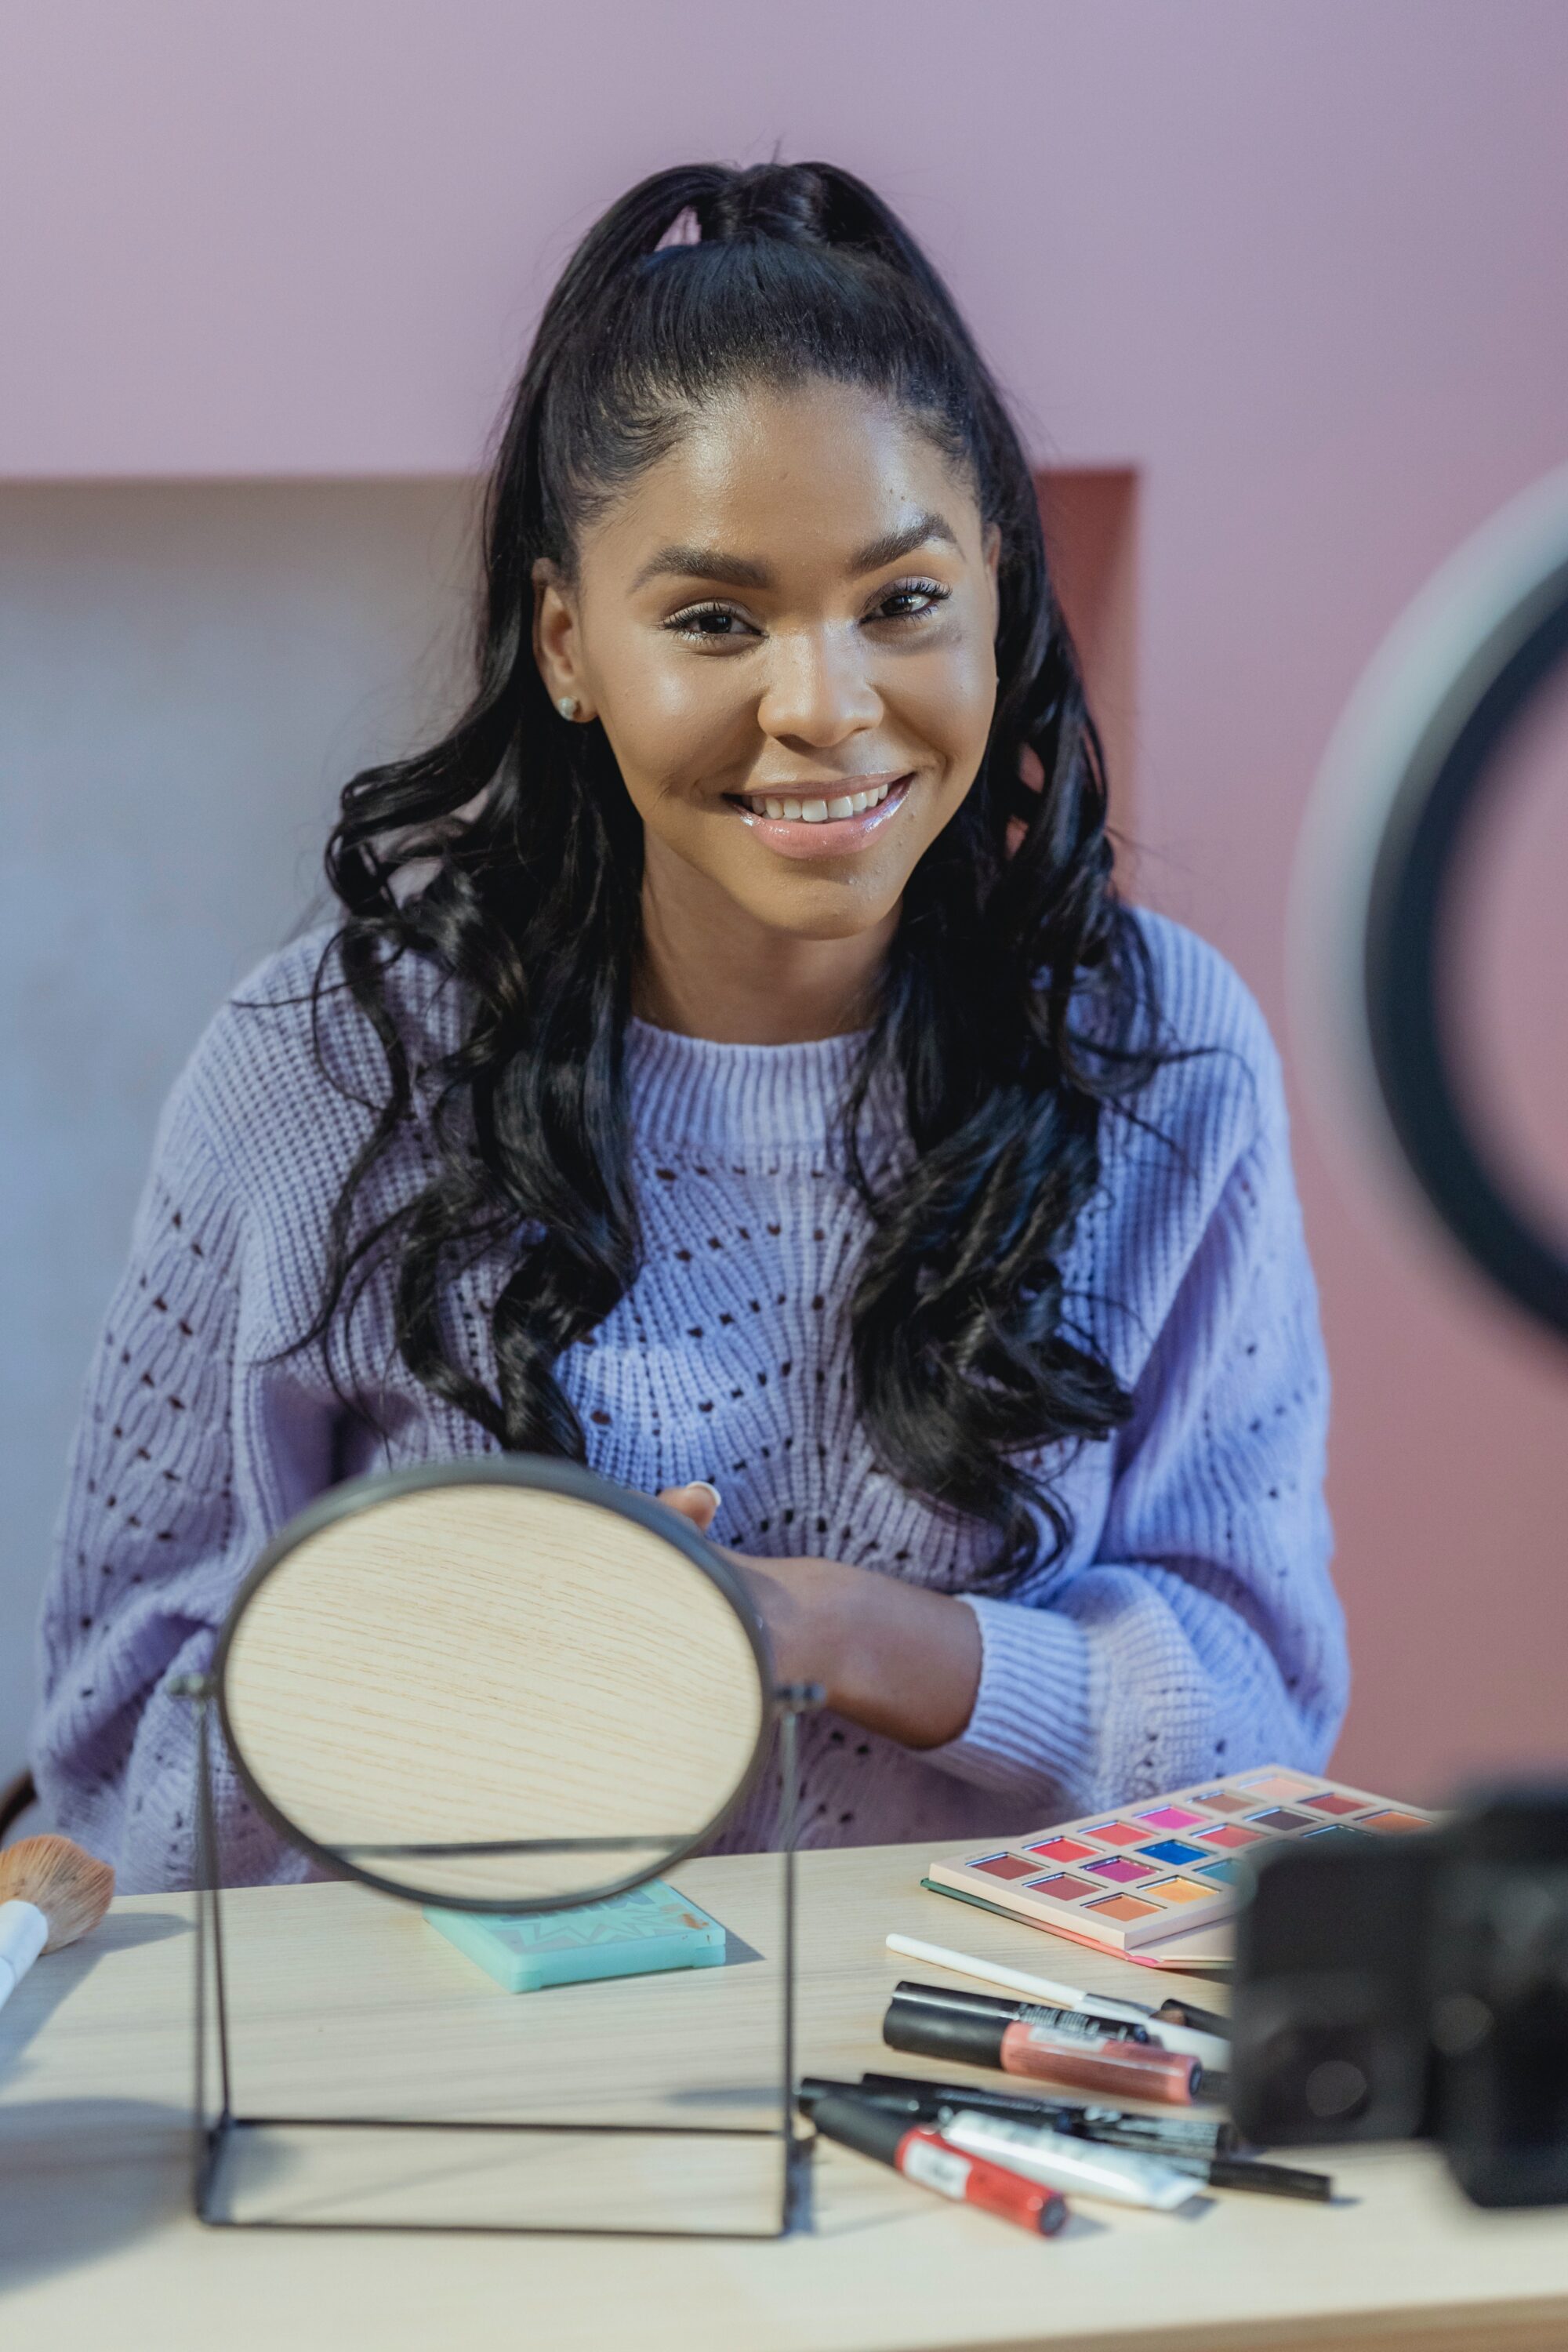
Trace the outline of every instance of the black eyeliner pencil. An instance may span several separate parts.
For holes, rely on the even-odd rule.
[[[800,2103],[808,2112],[815,2098],[844,2092],[867,2098],[917,2121],[940,2125],[943,2116],[963,2111],[1003,2116],[1097,2142],[1150,2154],[1211,2187],[1315,2201],[1328,2201],[1333,2189],[1331,2176],[1234,2154],[1234,2126],[1179,2118],[1151,2117],[1119,2111],[1019,2096],[960,2084],[868,2074],[856,2085],[807,2076],[801,2085]]]
[[[1184,2114],[1144,2115],[1098,2103],[1079,2103],[978,2084],[868,2071],[853,2088],[861,2095],[889,2098],[915,2095],[1014,2119],[1105,2138],[1108,2143],[1143,2147],[1152,2152],[1174,2147],[1207,2157],[1234,2154],[1244,2145],[1233,2124],[1226,2119]],[[820,2078],[807,2077],[802,2092],[804,2096]]]

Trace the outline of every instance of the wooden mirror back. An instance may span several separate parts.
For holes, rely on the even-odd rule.
[[[655,1507],[566,1465],[509,1457],[466,1478],[455,1465],[425,1483],[409,1473],[342,1490],[284,1532],[239,1598],[219,1655],[224,1727],[243,1777],[276,1822],[315,1855],[415,1899],[501,1910],[576,1905],[648,1877],[706,1838],[738,1801],[760,1765],[771,1714],[765,1652],[758,1622],[725,1563]]]

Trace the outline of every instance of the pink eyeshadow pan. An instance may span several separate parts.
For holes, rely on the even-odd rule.
[[[1066,1902],[1076,1901],[1085,1896],[1098,1893],[1100,1889],[1093,1882],[1064,1873],[1056,1873],[1028,1882],[1028,1891]]]
[[[1008,1880],[1028,1876],[1037,1869],[1037,1864],[1010,1853],[973,1859],[966,1866],[996,1877]]]
[[[1364,1810],[1361,1800],[1342,1795],[1335,1791],[1327,1790],[1318,1796],[1308,1798],[1303,1801],[1313,1810],[1336,1818]]]
[[[1101,1877],[1122,1883],[1142,1879],[1155,1874],[1150,1865],[1127,1856],[1114,1856],[1089,1864],[1089,1870]]]
[[[1143,1843],[1147,1836],[1147,1828],[1128,1822],[1117,1820],[1093,1825],[1082,1833],[1103,1845],[1119,1846]]]
[[[1177,1831],[1200,1824],[1205,1816],[1177,1805],[1168,1804],[1140,1814],[1138,1818],[1142,1822],[1162,1830]]]
[[[1025,1850],[1045,1859],[1063,1863],[1073,1863],[1086,1859],[1095,1852],[1095,1848],[1079,1841],[1065,1837],[1058,1837],[1031,1844]]]

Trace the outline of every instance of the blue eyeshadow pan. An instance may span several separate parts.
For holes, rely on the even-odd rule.
[[[1140,1859],[1148,1859],[1174,1868],[1205,1859],[1206,1850],[1181,1838],[1171,1837],[1140,1849]]]

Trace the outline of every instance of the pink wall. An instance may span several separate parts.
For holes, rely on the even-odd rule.
[[[205,0],[54,1],[9,14],[0,53],[0,472],[21,476],[442,473],[471,465],[541,294],[574,233],[630,177],[689,155],[828,154],[874,179],[931,245],[1027,413],[1041,459],[1140,468],[1140,887],[1215,938],[1281,1020],[1281,907],[1298,814],[1326,734],[1364,656],[1429,568],[1497,503],[1567,454],[1568,16],[1557,0],[857,0],[681,14],[607,1],[547,11],[511,0],[271,0],[264,10],[213,9]],[[1360,1679],[1342,1769],[1425,1795],[1468,1766],[1553,1752],[1568,1636],[1561,1536],[1568,1494],[1568,1384],[1546,1350],[1405,1234],[1344,1202],[1303,1138],[1301,1167],[1340,1391],[1332,1479]]]

